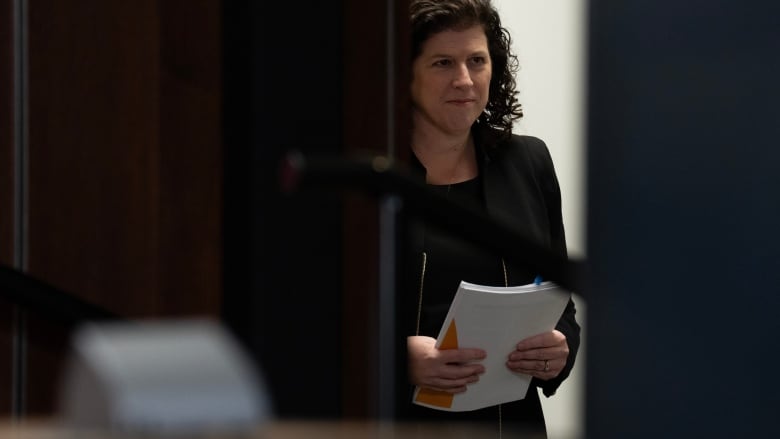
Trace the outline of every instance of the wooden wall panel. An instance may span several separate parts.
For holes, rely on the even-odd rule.
[[[94,0],[74,3],[30,0],[30,226],[29,273],[121,315],[218,314],[220,287],[220,240],[221,178],[219,107],[220,91],[219,24],[218,1],[166,2],[151,0],[128,2]]]
[[[159,262],[162,268],[159,289],[165,292],[160,309],[164,314],[219,314],[222,284],[222,196],[223,158],[221,112],[222,88],[221,19],[221,3],[214,0],[167,0],[160,3],[161,22],[160,131],[159,163],[160,171],[160,239]]]
[[[158,298],[159,262],[159,87],[159,20],[155,0],[140,0],[132,3],[95,0],[75,2],[29,1],[29,136],[30,160],[29,273],[120,314],[129,315],[152,314],[159,310]]]
[[[72,2],[28,0],[29,73],[29,236],[27,273],[91,303],[126,317],[200,315],[219,316],[221,293],[221,180],[222,176],[220,106],[221,92],[220,17],[218,0],[180,1],[141,0],[132,2],[95,0]],[[23,383],[27,414],[36,415],[54,411],[72,326],[27,309],[27,378]],[[11,340],[4,329],[13,310],[0,302],[0,374],[11,365],[5,353]],[[1,167],[7,169],[6,130],[2,130]],[[0,234],[10,234],[8,219],[0,213]],[[3,187],[0,191],[1,203],[9,197]],[[0,86],[5,87],[5,77],[0,75]]]

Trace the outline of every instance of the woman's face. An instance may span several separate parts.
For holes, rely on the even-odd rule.
[[[449,30],[434,34],[422,44],[421,53],[412,64],[413,76],[411,86],[411,93],[414,106],[413,113],[414,129],[432,128],[448,135],[467,133],[487,105],[492,69],[486,36],[481,26],[477,25],[460,31]]]

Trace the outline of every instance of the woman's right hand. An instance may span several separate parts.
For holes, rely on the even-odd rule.
[[[465,392],[468,385],[478,381],[480,374],[484,373],[484,366],[474,361],[485,359],[486,354],[484,350],[478,349],[456,349],[440,350],[435,347],[436,340],[430,337],[422,336],[409,336],[407,340],[407,345],[409,361],[409,373],[412,384],[430,389],[454,394]]]

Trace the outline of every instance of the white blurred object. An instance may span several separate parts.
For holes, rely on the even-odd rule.
[[[208,320],[162,320],[125,323],[94,323],[80,327],[74,335],[72,356],[62,387],[60,411],[64,422],[71,427],[114,431],[178,435],[217,432],[235,432],[252,431],[271,417],[270,401],[258,370],[230,334],[216,323]]]

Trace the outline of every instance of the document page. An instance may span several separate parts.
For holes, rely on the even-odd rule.
[[[476,383],[469,385],[467,391],[457,395],[420,388],[415,389],[413,403],[436,409],[448,411],[468,411],[525,398],[532,376],[513,372],[506,367],[505,363],[518,342],[528,337],[552,330],[560,318],[570,297],[570,292],[551,282],[511,287],[493,287],[473,284],[463,281],[457,291],[438,336],[436,346],[440,349],[467,348],[479,348],[487,351],[487,357],[481,361],[485,368],[485,372]]]

